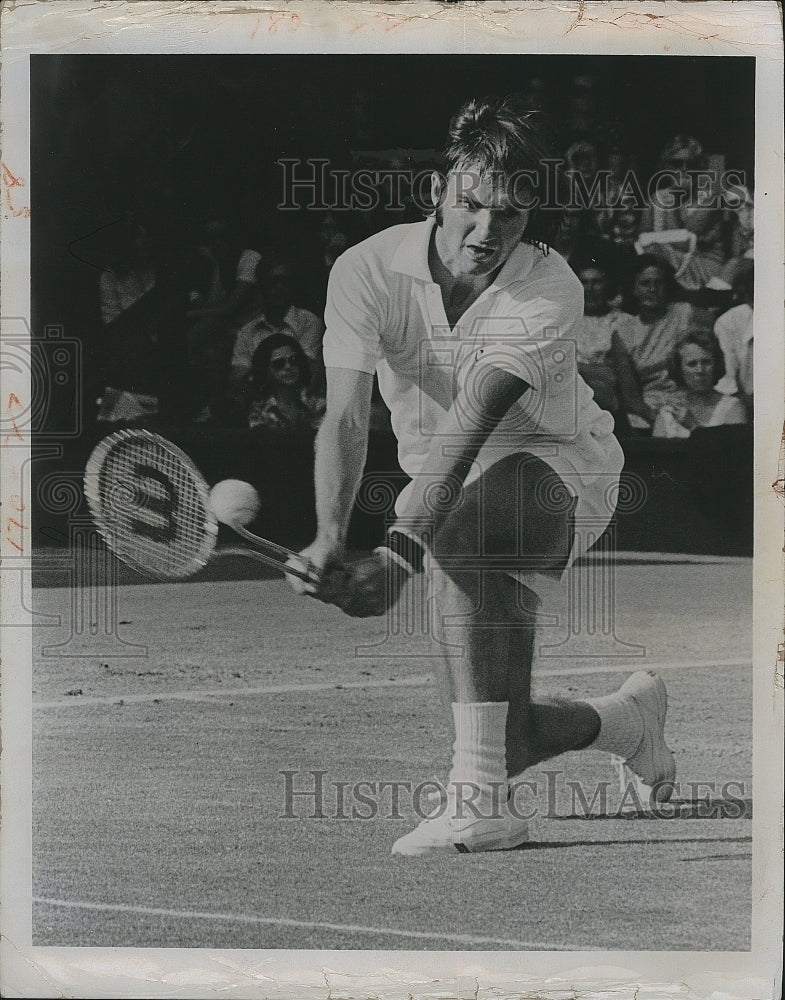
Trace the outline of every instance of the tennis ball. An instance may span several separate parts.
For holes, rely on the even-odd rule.
[[[210,491],[210,508],[217,519],[224,524],[245,526],[255,519],[260,509],[260,499],[256,490],[247,482],[231,479],[218,482]]]

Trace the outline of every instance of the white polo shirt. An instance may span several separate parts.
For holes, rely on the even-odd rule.
[[[623,455],[613,433],[613,418],[593,402],[593,393],[577,373],[576,342],[583,311],[583,287],[562,257],[553,250],[547,256],[535,247],[519,244],[492,283],[450,329],[439,286],[433,282],[427,260],[434,219],[419,223],[391,227],[354,246],[339,257],[330,273],[325,318],[324,359],[327,366],[378,373],[380,392],[391,412],[392,426],[398,440],[400,467],[410,476],[427,475],[426,459],[441,421],[452,403],[461,379],[471,367],[488,364],[507,369],[528,383],[530,388],[489,435],[468,478],[469,483],[502,458],[525,451],[538,455],[558,472],[578,501],[575,518],[610,519]]]

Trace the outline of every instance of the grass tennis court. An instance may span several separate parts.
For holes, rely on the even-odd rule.
[[[527,774],[532,843],[517,851],[438,858],[391,858],[391,843],[415,824],[410,797],[402,791],[395,819],[389,789],[374,792],[379,814],[369,819],[349,819],[356,782],[419,782],[446,774],[451,738],[430,680],[423,644],[397,636],[385,642],[385,622],[349,620],[335,609],[294,597],[280,578],[224,579],[240,566],[213,566],[202,579],[183,583],[122,586],[116,612],[123,641],[139,644],[94,655],[68,643],[73,612],[67,573],[52,572],[35,593],[36,612],[62,615],[62,625],[38,628],[35,647],[51,647],[34,664],[34,945],[346,949],[745,950],[750,946],[752,777],[751,560],[667,561],[616,565],[617,637],[645,648],[645,656],[593,657],[591,637],[541,655],[535,667],[536,691],[590,696],[614,690],[629,672],[651,665],[662,670],[671,697],[667,734],[680,766],[675,806],[660,818],[645,807],[620,815],[621,793],[610,758],[595,752],[565,755]],[[288,819],[285,770],[293,790],[313,789],[313,771],[322,771],[324,819],[312,819],[314,797],[289,798]]]

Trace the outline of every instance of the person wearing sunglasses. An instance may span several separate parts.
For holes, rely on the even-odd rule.
[[[251,395],[248,411],[248,425],[250,429],[263,428],[282,431],[315,429],[318,425],[324,410],[324,401],[309,392],[311,377],[308,359],[299,343],[293,338],[285,334],[273,334],[264,340],[253,355],[251,379]]]
[[[236,408],[245,409],[254,353],[263,341],[275,334],[282,334],[294,339],[307,357],[313,381],[323,384],[321,352],[324,327],[322,321],[309,310],[295,305],[295,272],[291,266],[280,263],[271,264],[267,259],[258,268],[259,289],[252,313],[237,333],[233,347],[227,392]]]

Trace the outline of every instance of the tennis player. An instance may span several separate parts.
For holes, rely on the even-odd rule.
[[[446,806],[396,842],[392,853],[410,855],[512,848],[528,840],[527,824],[507,800],[509,782],[530,766],[564,752],[591,746],[619,755],[661,800],[669,796],[676,766],[663,737],[667,698],[661,678],[643,671],[631,676],[618,692],[594,701],[531,700],[530,685],[536,619],[541,601],[585,547],[580,525],[590,521],[595,538],[612,515],[607,501],[624,462],[609,413],[600,410],[576,369],[573,344],[582,316],[582,286],[563,259],[547,246],[544,211],[537,206],[548,152],[538,119],[509,98],[468,102],[452,119],[446,151],[447,173],[432,176],[433,215],[423,222],[392,227],[345,251],[331,270],[326,311],[327,411],[316,446],[317,538],[303,554],[325,571],[323,585],[314,588],[290,577],[294,589],[334,603],[353,616],[383,615],[412,574],[426,573],[434,616],[434,631],[444,653],[443,690],[451,706],[455,737]],[[374,371],[398,440],[400,466],[412,479],[397,501],[395,521],[382,548],[341,574],[347,530],[365,462]]]

